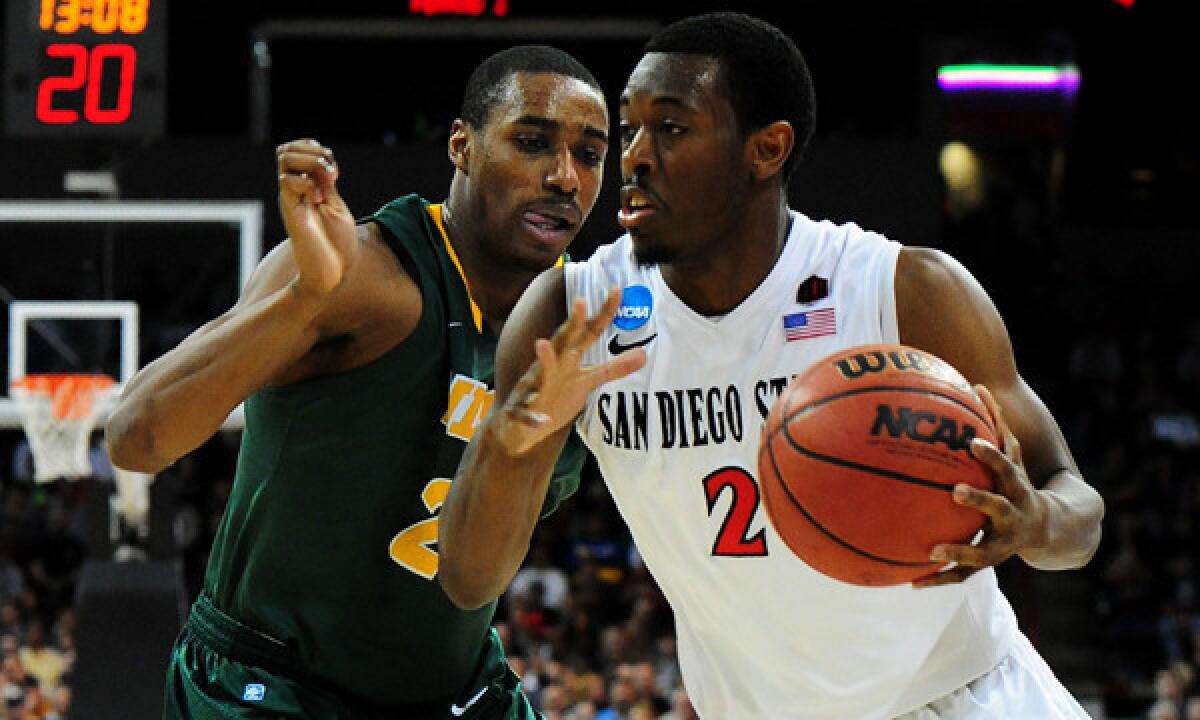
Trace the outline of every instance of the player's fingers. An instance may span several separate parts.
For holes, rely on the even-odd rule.
[[[1006,456],[993,443],[981,438],[973,438],[969,445],[969,450],[973,457],[982,462],[996,477],[1013,471],[1013,462]]]
[[[1003,439],[1005,453],[1010,457],[1015,464],[1019,465],[1023,464],[1022,450],[1019,439],[1015,435],[1006,425],[1005,425]]]
[[[636,348],[619,355],[607,362],[592,368],[588,370],[587,384],[589,388],[589,392],[608,382],[624,377],[642,368],[645,364],[647,356],[644,348]]]
[[[540,372],[538,374],[536,386],[540,386],[544,378],[548,376],[552,376],[557,372],[559,365],[559,358],[553,343],[545,338],[538,338],[535,342],[535,354],[537,361],[536,366]]]
[[[998,416],[999,409],[992,395],[985,385],[976,383],[973,387],[974,391],[983,403],[990,417],[993,426],[996,426],[999,421]]]
[[[280,191],[281,208],[283,203],[294,204],[305,202],[321,204],[325,199],[322,190],[312,177],[306,174],[280,174],[278,179]]]
[[[954,488],[952,497],[955,503],[978,510],[998,522],[1006,522],[1010,521],[1014,508],[1009,498],[1002,494],[990,492],[965,484],[960,483]]]
[[[323,185],[331,185],[336,181],[338,172],[335,163],[321,154],[288,152],[277,156],[277,166],[279,174],[307,174]]]
[[[996,492],[1010,499],[1019,505],[1023,505],[1032,489],[1028,484],[1022,481],[1023,474],[1019,471],[1019,467],[1013,458],[1000,452],[998,448],[985,440],[977,438],[970,443],[970,450],[973,456],[985,464],[991,471],[996,484]],[[1013,437],[1013,447],[1019,454],[1019,446]]]
[[[954,563],[960,566],[979,568],[990,566],[1006,556],[1005,549],[992,541],[988,540],[978,545],[939,544],[933,548],[930,554],[930,559],[937,562]]]
[[[589,346],[599,338],[612,321],[621,302],[621,290],[617,287],[612,287],[609,291],[601,308],[588,322],[585,343]]]
[[[996,432],[996,436],[1000,443],[1002,448],[1006,453],[1010,453],[1009,440],[1016,440],[1004,417],[1002,409],[986,385],[978,384],[973,387],[977,394],[984,403],[992,419]]]
[[[947,570],[924,576],[913,581],[912,587],[920,589],[958,583],[960,583],[977,572],[981,568],[976,568],[960,566],[956,566]]]
[[[581,298],[575,298],[572,302],[566,319],[556,330],[551,340],[554,346],[561,349],[576,341],[586,324],[586,302]]]
[[[295,140],[278,145],[275,152],[277,157],[290,153],[315,155],[325,157],[329,162],[334,162],[334,154],[332,149],[324,146],[317,140],[310,138]]]
[[[308,196],[318,190],[317,184],[311,177],[306,174],[280,174],[278,180],[281,191],[300,196]]]

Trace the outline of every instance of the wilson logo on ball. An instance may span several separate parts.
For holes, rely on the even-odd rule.
[[[906,407],[894,408],[890,405],[880,404],[877,408],[877,414],[870,431],[871,436],[879,436],[884,429],[893,438],[905,437],[912,440],[928,444],[942,443],[952,450],[966,452],[971,441],[977,434],[976,427],[965,423],[960,431],[958,423],[952,418],[939,416],[930,412],[916,411]]]
[[[844,356],[834,362],[834,366],[843,377],[849,380],[859,379],[869,374],[876,374],[891,370],[914,372],[949,383],[961,389],[970,391],[970,384],[952,367],[940,359],[916,350],[883,352],[882,351],[860,352]]]

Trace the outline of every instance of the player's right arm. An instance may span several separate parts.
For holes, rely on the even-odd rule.
[[[106,440],[113,463],[126,469],[147,472],[159,472],[210,438],[239,403],[286,372],[324,337],[345,332],[347,308],[359,295],[342,282],[354,271],[368,227],[355,227],[353,216],[336,191],[337,168],[330,151],[310,139],[283,144],[276,149],[280,210],[290,239],[269,254],[253,274],[236,305],[186,338],[181,344],[142,369],[130,380],[106,425]]]
[[[527,552],[530,538],[546,495],[554,464],[589,394],[604,383],[635,371],[645,363],[645,353],[639,348],[598,366],[581,366],[582,354],[601,334],[619,308],[620,292],[612,290],[604,306],[589,319],[583,299],[574,300],[569,313],[564,313],[565,280],[562,267],[545,271],[530,285],[508,319],[497,346],[495,403],[493,411],[471,440],[440,513],[438,581],[449,598],[462,609],[475,609],[498,597],[509,585]]]

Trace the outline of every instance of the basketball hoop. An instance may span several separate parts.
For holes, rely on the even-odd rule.
[[[98,418],[115,398],[116,382],[110,376],[98,374],[31,374],[13,381],[10,392],[22,421],[32,451],[36,482],[49,482],[61,477],[76,478],[92,475],[89,453],[89,438]]]

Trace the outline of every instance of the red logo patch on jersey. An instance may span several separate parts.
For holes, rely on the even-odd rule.
[[[828,279],[814,275],[808,278],[802,283],[798,287],[796,298],[796,303],[809,304],[818,301],[828,296],[829,292]]]

